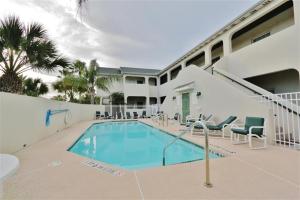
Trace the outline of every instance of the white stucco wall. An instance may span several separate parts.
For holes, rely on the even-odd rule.
[[[22,149],[24,145],[28,146],[75,123],[86,120],[92,120],[95,116],[95,111],[99,111],[104,112],[104,107],[100,105],[87,105],[64,102],[50,100],[46,99],[0,92],[0,153],[12,153]],[[48,127],[45,124],[46,113],[48,109],[69,109],[70,111],[67,117],[67,125],[64,124],[65,113],[58,114],[51,116],[50,123]]]
[[[222,58],[223,59],[215,64],[215,68],[221,68],[242,78],[246,78],[255,76],[279,71],[293,68],[300,71],[300,65],[298,56],[299,54],[299,46],[297,45],[298,35],[297,28],[296,26],[292,26],[276,34],[241,49]]]
[[[173,80],[174,88],[193,82],[194,89],[189,91],[190,95],[190,110],[192,115],[197,116],[201,113],[208,115],[212,113],[214,121],[218,122],[222,121],[231,115],[234,115],[243,121],[246,116],[253,116],[262,117],[269,119],[270,117],[270,109],[266,106],[249,97],[248,94],[242,91],[228,83],[211,75],[205,71],[194,65],[191,66],[182,70],[178,75],[177,79]],[[170,90],[161,108],[167,114],[172,117],[177,112],[181,113],[181,94],[172,90]],[[272,126],[270,126],[273,120],[269,120],[269,132],[272,134]],[[202,93],[201,97],[196,97],[197,91]],[[171,99],[176,95],[176,100]]]

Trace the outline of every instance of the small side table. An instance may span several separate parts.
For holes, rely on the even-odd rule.
[[[18,158],[12,155],[6,154],[0,154],[0,199],[3,195],[3,183],[5,179],[14,174],[19,166],[19,162]]]

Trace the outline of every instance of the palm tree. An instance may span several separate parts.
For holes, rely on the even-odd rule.
[[[83,4],[87,2],[89,0],[77,0],[78,6],[80,8],[81,8]]]
[[[42,80],[38,78],[36,79],[28,78],[24,80],[23,87],[23,93],[29,96],[33,96],[35,97],[48,93],[49,90],[47,85],[41,81]]]
[[[86,69],[86,63],[79,60],[76,60],[72,65],[73,71],[74,73],[78,73],[79,77],[83,77],[84,74]]]
[[[66,59],[59,55],[52,41],[49,40],[46,35],[46,31],[43,26],[37,23],[28,24],[27,26],[20,22],[19,18],[15,16],[10,16],[0,21],[0,70],[3,74],[0,78],[0,91],[18,93],[22,93],[22,81],[19,76],[24,72],[29,70],[48,71],[52,71],[60,67],[64,68],[68,65],[68,61]]]
[[[78,101],[75,96],[76,93],[78,93],[79,97],[79,102],[83,93],[87,91],[87,82],[85,78],[76,76],[72,74],[70,75],[68,75],[57,81],[52,84],[53,89],[54,89],[61,93],[64,93],[64,97],[66,100],[68,96],[69,100],[69,101],[74,102],[78,102]]]
[[[124,93],[120,92],[115,92],[111,94],[110,97],[112,101],[112,104],[115,105],[124,105],[125,101],[124,100]]]
[[[94,104],[94,99],[96,95],[95,87],[103,91],[109,92],[109,87],[112,82],[120,80],[120,77],[115,75],[110,75],[99,77],[97,75],[97,69],[99,69],[99,66],[96,59],[94,59],[90,61],[90,63],[89,67],[86,71],[85,75],[87,79],[88,87],[88,92],[90,93],[91,99],[91,104]]]

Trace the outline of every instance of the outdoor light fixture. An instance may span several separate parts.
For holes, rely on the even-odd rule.
[[[201,92],[197,92],[196,95],[197,97],[201,96]]]
[[[176,96],[172,96],[174,97],[171,99],[176,100]]]

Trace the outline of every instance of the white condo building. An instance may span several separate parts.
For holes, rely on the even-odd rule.
[[[273,104],[292,118],[299,118],[299,106],[285,103],[281,99],[287,99],[300,98],[297,94],[300,90],[300,81],[299,77],[300,67],[300,1],[284,0],[262,0],[246,11],[185,54],[166,67],[161,70],[122,67],[118,68],[99,68],[99,76],[117,74],[122,76],[122,81],[114,83],[111,87],[111,92],[123,92],[125,99],[125,109],[132,109],[143,110],[151,105],[158,105],[159,109],[171,117],[176,113],[181,114],[183,121],[187,115],[197,115],[201,113],[212,114],[216,120],[221,120],[230,115],[234,114],[242,118],[246,116],[265,116],[273,128],[284,131],[288,127],[285,123],[292,120],[283,121],[283,117],[276,113]],[[283,125],[273,125],[278,121],[282,121]],[[99,95],[103,96],[108,95],[98,90]],[[297,127],[298,120],[293,127]],[[286,131],[291,134],[291,129]]]

